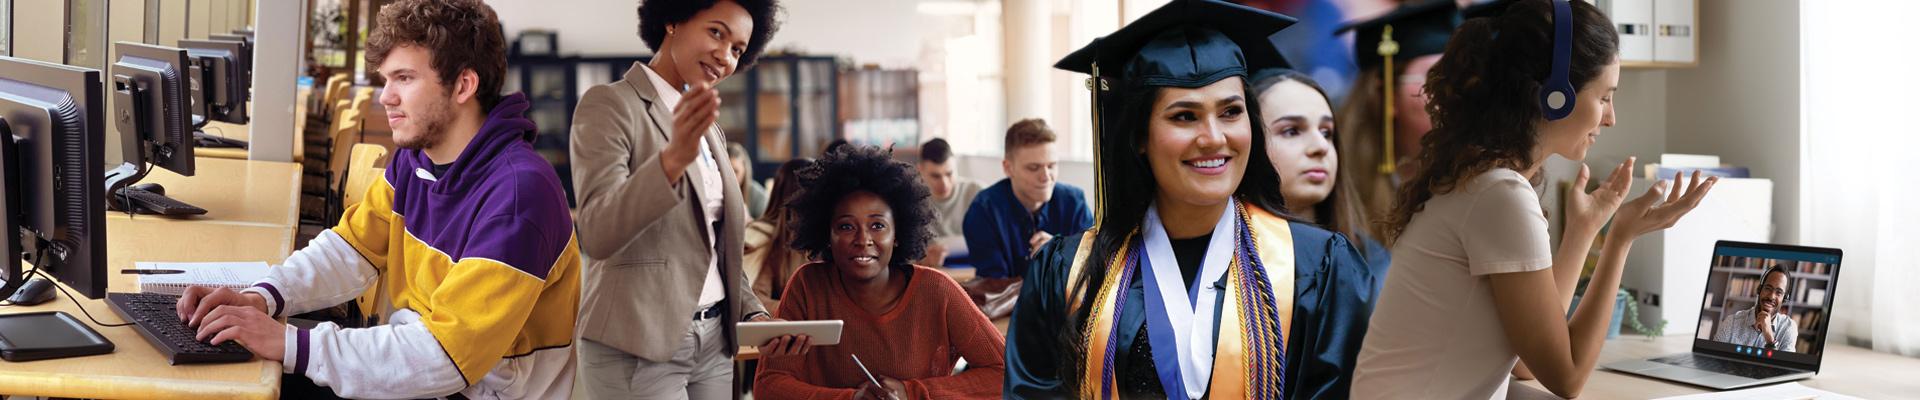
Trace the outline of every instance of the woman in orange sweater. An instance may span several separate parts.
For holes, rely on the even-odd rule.
[[[910,263],[922,257],[930,239],[933,214],[928,198],[929,190],[918,180],[911,165],[891,159],[888,152],[872,146],[842,146],[801,172],[802,194],[789,204],[798,216],[793,247],[824,261],[808,264],[792,277],[776,315],[787,320],[845,320],[840,345],[815,348],[801,355],[766,359],[756,381],[754,397],[767,399],[858,398],[1000,398],[1004,373],[1005,339],[952,279],[940,270]],[[874,385],[854,360],[855,355],[880,385]],[[953,373],[960,359],[967,361],[964,372]]]

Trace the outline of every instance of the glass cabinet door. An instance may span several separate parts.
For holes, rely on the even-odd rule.
[[[793,128],[793,75],[792,60],[771,60],[763,58],[753,70],[757,78],[757,90],[753,106],[756,122],[753,132],[756,161],[766,163],[783,162],[794,157]],[[805,153],[810,158],[813,153]]]

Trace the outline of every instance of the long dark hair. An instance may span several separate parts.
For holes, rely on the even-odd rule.
[[[800,170],[813,164],[813,159],[801,157],[789,160],[781,165],[777,170],[767,208],[757,221],[771,225],[774,229],[766,246],[771,246],[761,260],[760,276],[756,279],[774,279],[770,294],[773,299],[782,299],[789,270],[808,258],[806,254],[791,248],[795,235],[790,227],[797,224],[797,216],[791,203],[800,196],[803,188],[798,175]]]
[[[1452,37],[1441,59],[1430,70],[1423,90],[1429,98],[1426,108],[1432,119],[1432,130],[1421,139],[1421,151],[1416,159],[1415,175],[1400,188],[1395,208],[1384,223],[1387,243],[1397,240],[1412,218],[1434,196],[1451,192],[1463,181],[1493,168],[1507,168],[1525,172],[1534,167],[1532,153],[1539,140],[1534,126],[1544,118],[1536,96],[1549,72],[1553,41],[1551,20],[1554,6],[1547,0],[1518,0],[1499,17],[1468,19]],[[1596,7],[1581,1],[1571,1],[1573,33],[1569,77],[1576,89],[1597,78],[1617,56],[1618,36],[1609,18]]]
[[[1361,239],[1370,223],[1355,187],[1356,174],[1364,173],[1352,171],[1342,162],[1339,166],[1329,196],[1313,206],[1315,222],[1345,236],[1349,242],[1357,244],[1364,243]],[[1310,77],[1296,70],[1281,68],[1273,68],[1256,72],[1253,86],[1257,93],[1250,97],[1259,97],[1278,84],[1285,82],[1297,82],[1312,89],[1331,105],[1325,90]],[[1332,140],[1334,144],[1333,153],[1342,161],[1347,157],[1347,150],[1338,144],[1342,142],[1337,125]],[[1264,126],[1265,121],[1255,121]]]
[[[1102,200],[1097,217],[1098,229],[1093,238],[1093,244],[1078,279],[1068,283],[1072,289],[1068,292],[1081,294],[1074,304],[1092,304],[1110,264],[1144,221],[1146,212],[1157,196],[1158,185],[1145,154],[1154,104],[1165,91],[1165,87],[1140,85],[1123,79],[1109,80],[1111,90],[1104,92],[1100,102],[1119,107],[1104,107],[1101,116],[1100,163],[1095,167],[1105,181],[1096,188]],[[1257,99],[1248,79],[1243,76],[1241,85],[1247,104],[1253,138],[1245,174],[1232,197],[1237,200],[1284,216],[1285,204],[1280,189],[1280,178],[1265,150],[1265,132]],[[1059,330],[1055,340],[1062,348],[1075,350],[1066,352],[1068,360],[1061,369],[1063,381],[1071,388],[1078,388],[1085,356],[1084,323],[1089,317],[1090,307],[1081,306],[1072,311],[1067,328]]]

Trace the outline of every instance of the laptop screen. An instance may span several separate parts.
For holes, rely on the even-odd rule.
[[[1792,246],[1721,241],[1715,247],[1699,320],[1695,349],[1721,355],[1816,371],[1829,331],[1828,324],[1841,255],[1840,250]]]

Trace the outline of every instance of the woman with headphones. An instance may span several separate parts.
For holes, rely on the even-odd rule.
[[[1470,19],[1455,33],[1438,63],[1429,72],[1425,87],[1433,128],[1422,140],[1414,176],[1403,184],[1385,230],[1393,261],[1359,356],[1352,393],[1354,398],[1504,398],[1510,369],[1522,359],[1548,390],[1563,397],[1577,397],[1596,363],[1613,310],[1612,296],[1586,296],[1569,319],[1566,314],[1583,262],[1599,230],[1611,220],[1610,230],[1586,292],[1615,293],[1633,238],[1671,226],[1695,206],[1716,181],[1695,176],[1669,193],[1669,180],[1657,183],[1643,195],[1625,203],[1633,160],[1621,163],[1595,192],[1585,191],[1589,174],[1584,166],[1565,203],[1565,230],[1557,253],[1550,252],[1548,226],[1535,185],[1543,180],[1540,167],[1551,154],[1581,161],[1603,127],[1613,125],[1612,99],[1618,80],[1617,34],[1607,16],[1586,1],[1524,0],[1513,3],[1500,17]]]

